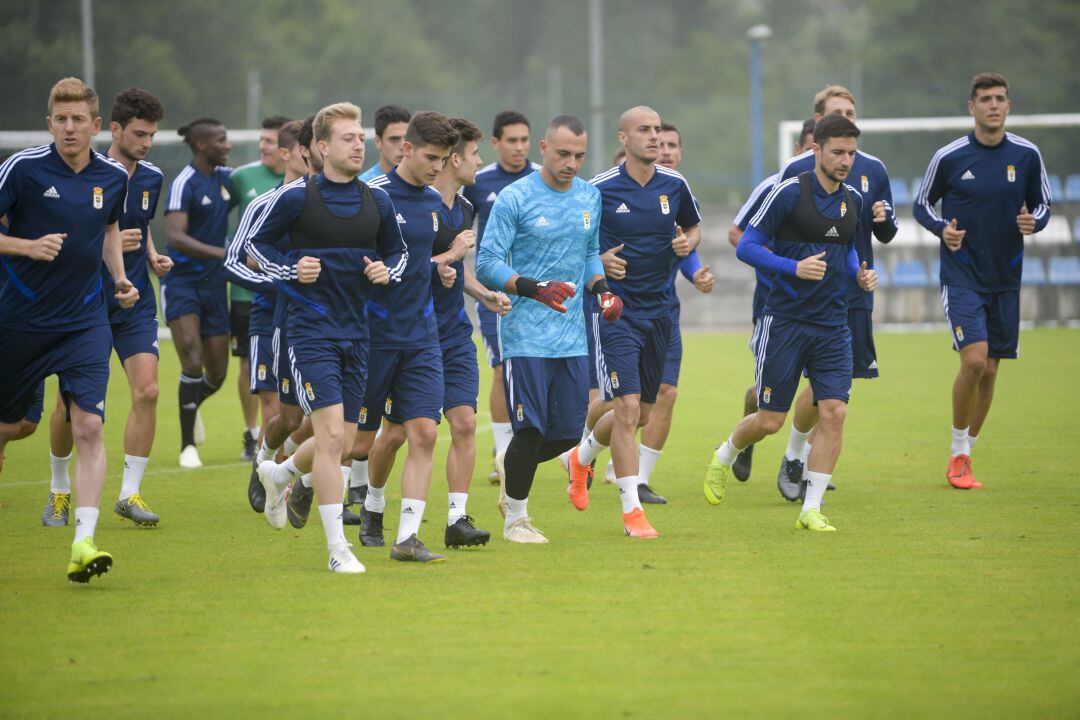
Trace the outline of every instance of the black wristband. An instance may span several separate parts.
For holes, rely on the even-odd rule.
[[[516,292],[518,296],[530,298],[535,298],[538,290],[538,281],[532,279],[524,276],[519,276],[515,282]]]
[[[595,295],[599,295],[610,292],[610,289],[606,281],[606,278],[601,277],[593,283],[590,292]]]

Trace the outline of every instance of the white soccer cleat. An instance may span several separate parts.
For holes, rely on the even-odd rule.
[[[179,458],[179,464],[181,468],[188,469],[195,469],[203,467],[197,448],[193,445],[187,445],[181,452]]]
[[[201,412],[197,410],[193,430],[194,440],[197,446],[205,443],[206,439],[206,430],[201,416]]]
[[[531,518],[527,517],[523,517],[504,528],[503,536],[505,540],[523,544],[547,544],[548,540],[545,535],[531,524]]]
[[[616,484],[617,480],[616,473],[613,462],[613,460],[609,459],[605,471],[604,482],[607,484]]]
[[[346,574],[360,574],[365,572],[366,568],[351,552],[351,544],[347,544],[341,547],[332,549],[329,556],[328,569],[332,572]]]
[[[269,525],[276,529],[284,529],[287,519],[287,503],[291,488],[290,483],[280,487],[277,482],[278,466],[274,461],[266,461],[258,465],[258,473],[260,482],[263,486],[266,493],[266,498],[264,506],[264,514]]]

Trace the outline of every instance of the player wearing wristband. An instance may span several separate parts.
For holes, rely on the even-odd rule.
[[[855,158],[859,129],[841,115],[829,115],[817,123],[814,135],[815,169],[779,184],[770,193],[744,233],[737,250],[739,259],[773,274],[773,282],[764,307],[756,352],[757,364],[758,411],[744,418],[712,457],[704,483],[705,499],[714,506],[723,500],[735,457],[741,450],[782,428],[803,372],[807,371],[820,414],[817,437],[809,457],[805,500],[795,527],[816,531],[836,530],[820,512],[820,504],[839,454],[852,376],[852,346],[844,288],[850,277],[867,293],[876,289],[876,274],[864,261],[860,267],[854,241],[862,210],[862,197],[855,188],[844,184]],[[772,251],[764,247],[771,239]]]
[[[538,463],[551,459],[575,444],[583,428],[588,386],[588,365],[583,313],[577,287],[599,294],[609,317],[617,319],[622,304],[607,288],[598,254],[601,201],[599,190],[576,177],[586,153],[587,137],[580,119],[562,114],[552,120],[540,145],[542,169],[508,186],[498,195],[486,226],[485,239],[477,254],[477,277],[487,287],[515,295],[510,313],[500,321],[499,332],[507,406],[514,432],[505,457],[507,512],[503,535],[509,541],[523,543],[547,543],[546,537],[532,525],[527,512],[528,497]]]

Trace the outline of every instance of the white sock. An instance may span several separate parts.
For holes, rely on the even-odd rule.
[[[283,446],[283,451],[286,456],[292,456],[296,452],[300,445],[292,440],[291,436],[285,439]]]
[[[312,473],[307,473],[300,476],[300,481],[303,487],[308,488],[312,488]]]
[[[255,426],[247,429],[252,437],[257,439],[259,436],[261,428],[259,426]]]
[[[831,479],[831,474],[820,473],[809,471],[804,474],[807,484],[804,502],[802,508],[803,511],[814,509],[820,510],[821,501],[826,491],[828,485]]]
[[[299,471],[295,464],[292,455],[282,463],[277,465],[277,471],[274,479],[275,483],[278,487],[283,488],[291,482],[302,477],[303,473]]]
[[[75,535],[73,543],[77,543],[87,538],[93,539],[99,514],[98,508],[94,507],[75,507]]]
[[[732,465],[740,451],[743,450],[735,447],[731,436],[728,440],[723,443],[716,451],[716,456],[719,462],[724,465]]]
[[[451,492],[448,496],[448,526],[453,525],[457,520],[466,515],[466,509],[468,493],[455,493]]]
[[[967,437],[968,441],[969,455],[970,455],[974,448],[978,439],[978,436],[970,435],[970,433]]]
[[[619,495],[622,506],[622,512],[625,514],[642,507],[639,498],[637,489],[639,482],[639,477],[635,475],[617,478],[616,483],[619,489]]]
[[[528,499],[518,500],[507,497],[507,512],[505,520],[505,527],[509,527],[519,519],[528,517],[527,509]]]
[[[961,429],[953,427],[952,434],[951,455],[970,455],[970,446],[967,427]]]
[[[140,489],[141,480],[146,468],[148,461],[148,457],[141,457],[125,454],[123,474],[122,477],[122,488],[118,499],[125,500],[133,494],[139,493]]]
[[[660,456],[662,451],[650,448],[642,444],[639,447],[639,484],[648,484],[650,476]]]
[[[789,460],[803,460],[806,449],[807,439],[809,435],[809,431],[805,432],[800,432],[793,423],[791,427],[787,448],[784,454],[785,458]]]
[[[385,509],[386,502],[385,497],[385,487],[376,487],[369,484],[369,490],[364,502],[364,507],[368,512],[383,513]]]
[[[340,466],[340,470],[342,475],[343,486],[342,493],[343,498],[348,491],[351,479],[351,465],[349,466]]]
[[[368,460],[353,460],[351,464],[351,470],[350,487],[360,487],[367,486],[369,482],[368,467]]]
[[[505,454],[508,446],[513,436],[513,432],[511,423],[498,423],[492,422],[492,429],[496,454]]]
[[[256,462],[257,464],[263,462],[273,460],[276,456],[277,453],[280,448],[269,448],[264,438],[258,451]]]
[[[586,424],[583,429],[581,438],[579,444],[587,439],[592,432],[593,428]]]
[[[809,457],[812,447],[812,443],[806,442],[804,447],[804,451],[801,459],[806,469],[808,462]]]
[[[594,433],[591,433],[578,447],[578,462],[583,465],[588,465],[595,459],[597,455],[608,447],[597,440]]]
[[[402,506],[397,537],[395,544],[399,544],[407,539],[414,534],[418,535],[426,503],[427,502],[415,499],[402,498]]]
[[[328,549],[332,551],[336,548],[347,546],[347,541],[344,534],[342,519],[343,509],[343,503],[319,504],[319,510],[326,537]]]
[[[58,457],[50,453],[51,476],[50,485],[51,492],[56,493],[71,493],[71,482],[69,472],[69,467],[72,456],[71,452],[67,457]]]

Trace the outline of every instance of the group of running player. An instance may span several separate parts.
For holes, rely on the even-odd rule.
[[[102,429],[111,350],[115,348],[130,382],[132,405],[124,435],[125,466],[115,514],[143,526],[160,522],[139,493],[154,435],[157,394],[157,318],[149,271],[161,277],[161,305],[182,366],[178,389],[182,468],[200,468],[201,405],[226,379],[230,328],[242,371],[249,504],[275,528],[304,527],[316,498],[326,537],[330,571],[363,573],[343,528],[357,524],[362,546],[384,546],[385,487],[398,452],[406,442],[394,560],[443,561],[418,538],[431,482],[438,423],[445,415],[452,436],[446,463],[449,511],[443,539],[447,548],[485,545],[490,537],[466,511],[475,466],[479,370],[464,295],[476,299],[481,333],[494,376],[489,398],[504,539],[520,543],[547,543],[527,511],[537,464],[558,457],[568,471],[568,496],[575,509],[586,510],[597,456],[611,447],[607,478],[618,485],[624,533],[635,538],[658,537],[642,506],[668,502],[648,484],[671,426],[682,352],[676,279],[680,273],[706,294],[716,281],[696,253],[701,237],[699,205],[681,173],[681,134],[648,106],[631,107],[619,119],[620,153],[613,167],[587,182],[578,177],[588,147],[584,125],[572,115],[555,116],[538,143],[540,165],[529,162],[531,124],[517,111],[496,115],[490,141],[498,160],[481,169],[481,130],[469,120],[386,105],[374,113],[378,162],[363,174],[365,138],[359,107],[342,101],[302,121],[273,116],[262,123],[259,161],[231,170],[226,127],[205,117],[180,128],[193,158],[168,187],[165,223],[169,254],[158,254],[149,229],[163,184],[162,172],[145,160],[165,110],[152,94],[133,88],[117,95],[110,121],[112,144],[104,155],[90,147],[101,124],[96,93],[76,78],[65,78],[50,92],[48,126],[56,142],[17,153],[0,166],[0,261],[0,346],[8,368],[0,394],[0,446],[31,434],[41,418],[45,376],[58,374],[61,388],[50,425],[53,473],[42,524],[66,526],[72,497],[68,466],[75,445],[75,537],[67,577],[81,583],[110,569],[113,559],[92,541],[106,472]],[[784,499],[803,502],[796,528],[835,531],[819,509],[839,453],[852,377],[878,376],[871,319],[876,278],[871,238],[889,242],[898,228],[885,166],[859,149],[854,95],[834,85],[818,94],[793,159],[755,189],[728,232],[739,258],[759,270],[753,308],[755,376],[744,402],[744,418],[711,458],[703,490],[710,505],[723,501],[729,475],[748,480],[754,443],[781,428],[794,400],[796,413],[777,481]],[[1003,130],[1009,107],[1006,79],[990,73],[975,76],[968,103],[976,129],[934,155],[916,203],[916,218],[941,237],[942,296],[962,365],[953,390],[953,444],[946,478],[955,488],[978,488],[969,455],[989,409],[999,359],[1017,355],[1018,293],[1024,236],[1045,227],[1050,199],[1045,170],[1036,146]],[[228,238],[228,217],[239,206],[236,231]],[[464,263],[475,249],[475,275]],[[802,375],[810,385],[795,399]]]

